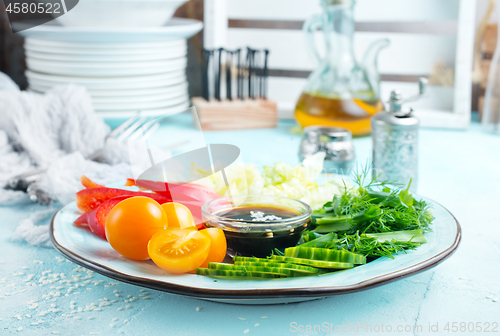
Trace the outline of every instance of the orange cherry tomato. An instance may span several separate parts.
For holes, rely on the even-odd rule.
[[[161,205],[166,214],[168,219],[169,227],[188,228],[196,228],[196,224],[194,220],[193,216],[191,212],[185,205],[175,202],[168,202],[170,203],[165,203]]]
[[[166,271],[177,274],[189,272],[194,270],[202,265],[209,255],[211,240],[196,230],[177,228],[168,228],[165,230],[159,231],[153,236],[149,242],[148,247],[149,256],[157,266]]]
[[[210,249],[208,256],[204,263],[199,267],[208,267],[208,262],[222,262],[226,255],[227,245],[226,238],[222,229],[216,228],[209,228],[198,231],[206,237],[209,238],[211,242]]]
[[[147,247],[149,241],[153,235],[159,231],[167,228],[168,224],[168,219],[163,209],[158,202],[148,197],[138,196],[126,199],[117,204],[108,214],[105,224],[105,232],[109,243],[120,254],[128,258],[136,260],[144,260],[149,259]]]

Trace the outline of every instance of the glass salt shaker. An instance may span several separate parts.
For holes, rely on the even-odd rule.
[[[372,171],[373,177],[378,176],[380,180],[388,180],[406,186],[411,181],[410,191],[414,192],[417,190],[418,180],[418,141],[419,121],[413,114],[412,108],[406,112],[402,111],[402,105],[407,102],[414,101],[425,95],[426,89],[428,82],[424,77],[419,80],[419,94],[413,97],[403,99],[402,94],[398,91],[392,91],[389,103],[389,111],[384,111],[377,114],[371,118],[373,151],[372,158]]]
[[[325,152],[324,168],[326,173],[331,174],[349,175],[353,167],[355,156],[354,145],[352,141],[352,135],[349,130],[337,127],[315,126],[304,127],[304,134],[299,149],[299,158],[301,161],[319,152]]]

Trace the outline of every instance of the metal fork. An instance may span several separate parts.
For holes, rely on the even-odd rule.
[[[135,140],[140,137],[143,141],[150,137],[159,126],[158,119],[152,119],[142,115],[139,111],[137,114],[127,120],[107,135],[105,139],[105,143],[109,138],[114,138],[121,142],[129,140]],[[51,200],[39,187],[37,182],[47,170],[45,169],[38,169],[14,177],[9,180],[6,188],[17,190],[27,191],[32,201],[45,205],[50,204]],[[104,162],[103,148],[87,156],[86,159],[98,162]]]

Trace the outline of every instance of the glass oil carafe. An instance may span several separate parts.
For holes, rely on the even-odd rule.
[[[380,100],[380,80],[377,65],[377,58],[380,50],[389,44],[388,40],[384,39],[375,42],[368,48],[361,64],[356,61],[353,50],[353,38],[355,25],[353,16],[354,0],[322,0],[323,13],[312,17],[305,22],[303,29],[306,34],[307,45],[316,67],[309,77],[306,85],[296,105],[295,116],[299,124],[303,127],[317,125],[340,127],[350,130],[353,135],[364,135],[370,133],[370,120],[371,116],[382,110],[383,106]],[[314,41],[314,33],[318,28],[323,31],[325,46],[325,54],[322,58],[317,51]]]

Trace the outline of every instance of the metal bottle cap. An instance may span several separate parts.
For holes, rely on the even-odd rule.
[[[352,135],[349,130],[337,127],[313,126],[309,126],[304,128],[304,133],[308,139],[317,139],[323,142],[337,142],[348,141],[352,139]]]
[[[398,114],[390,112],[385,111],[379,113],[372,117],[372,124],[384,128],[398,129],[401,128],[418,128],[419,124],[419,120],[413,116],[411,112],[404,114]]]
[[[344,6],[350,6],[354,4],[355,0],[322,0],[322,4],[325,6],[333,5]]]
[[[424,78],[420,78],[418,83],[419,85],[419,94],[409,98],[403,99],[401,92],[397,90],[391,92],[389,104],[389,111],[386,111],[379,113],[372,117],[372,124],[379,126],[386,126],[392,129],[407,128],[405,129],[418,128],[419,120],[412,115],[413,110],[411,109],[407,112],[402,112],[402,105],[408,102],[415,101],[426,94],[428,80]]]

